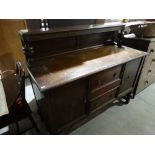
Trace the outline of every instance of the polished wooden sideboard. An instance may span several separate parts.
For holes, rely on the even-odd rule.
[[[37,103],[38,103],[39,111],[47,126],[51,134],[65,134],[70,132],[77,127],[103,111],[108,107],[112,105],[114,101],[123,99],[124,103],[129,103],[130,98],[134,96],[146,53],[127,47],[121,45],[122,32],[124,25],[120,23],[82,26],[78,26],[48,30],[21,30],[20,33],[23,46],[23,50],[27,61],[27,67],[31,80]]]

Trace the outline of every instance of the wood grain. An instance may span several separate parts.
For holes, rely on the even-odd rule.
[[[127,62],[137,58],[142,57],[146,55],[146,53],[127,47],[123,46],[122,48],[119,48],[115,46],[102,46],[100,47],[92,48],[84,50],[78,50],[76,53],[75,51],[70,53],[51,57],[46,59],[40,60],[37,63],[36,61],[34,65],[35,66],[30,69],[29,67],[29,72],[41,91],[45,91],[65,84],[87,76],[96,73],[113,67]]]

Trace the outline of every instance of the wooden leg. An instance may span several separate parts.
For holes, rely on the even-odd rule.
[[[131,97],[131,93],[128,93],[128,94],[120,99],[119,98],[120,103],[124,104],[128,104],[130,101]]]
[[[15,122],[18,135],[20,134],[20,130],[18,122]]]
[[[40,130],[39,129],[32,116],[30,115],[29,114],[29,118],[37,132],[40,134]]]
[[[126,102],[124,103],[128,104],[130,101],[131,97],[131,93],[128,93],[126,97]]]

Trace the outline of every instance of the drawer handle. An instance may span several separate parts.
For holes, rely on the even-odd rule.
[[[148,69],[148,72],[152,72],[151,68],[149,71]]]
[[[153,53],[154,51],[154,49],[151,49],[150,52]]]
[[[148,79],[146,82],[145,80],[145,84],[148,84]]]

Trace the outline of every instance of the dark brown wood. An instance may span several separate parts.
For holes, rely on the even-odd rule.
[[[26,24],[28,29],[40,29],[41,27],[41,19],[26,19]]]
[[[89,95],[89,99],[90,101],[95,98],[96,98],[101,95],[107,92],[108,91],[113,89],[114,88],[118,88],[120,85],[121,80],[119,79],[116,80],[111,82],[110,82],[106,84],[99,88],[92,91],[90,91]]]
[[[117,79],[119,79],[120,75],[120,73],[122,66],[118,66],[116,67],[115,67],[106,71],[105,71],[98,73],[91,77],[90,82],[90,90],[97,89],[100,87],[101,87],[106,84]]]
[[[96,20],[94,19],[49,19],[47,20],[49,28],[64,27],[70,26],[85,25],[89,25],[97,23],[96,22]]]
[[[46,30],[36,29],[24,30],[20,30],[20,32],[19,32],[23,40],[24,39],[26,40],[24,41],[29,41],[42,40],[50,38],[62,37],[67,36],[85,35],[88,34],[99,33],[113,31],[117,31],[123,29],[125,25],[122,23],[107,23],[103,24],[99,24],[87,25],[74,26],[62,27]],[[67,33],[68,32],[70,33]]]
[[[50,105],[53,110],[52,112],[54,127],[55,130],[69,123],[86,115],[86,101],[87,103],[86,94],[86,81],[84,80],[79,80],[77,81],[69,84],[55,89],[52,91],[51,92],[52,99],[54,104]]]
[[[95,24],[96,22],[96,20],[94,19],[41,19],[43,20],[39,19],[26,19],[27,28],[30,29],[34,29],[47,28],[47,27],[49,28],[64,27],[70,26],[85,25]],[[41,25],[42,21],[44,24],[45,25]]]
[[[40,58],[49,56],[50,55],[58,54],[71,51],[77,49],[108,43],[117,42],[117,37],[118,31],[122,30],[124,26],[123,24],[119,23],[115,24],[104,24],[98,25],[100,24],[92,25],[75,26],[62,28],[57,28],[45,30],[38,29],[34,30],[21,30],[20,33],[21,38],[23,46],[23,51],[30,66],[31,65],[32,65],[34,61]]]
[[[141,58],[134,60],[129,62],[126,64],[124,73],[123,77],[122,82],[119,93],[121,94],[123,92],[131,88],[133,88],[134,83],[136,79],[136,77],[138,70],[140,64]]]
[[[111,90],[100,96],[96,99],[95,99],[90,102],[90,110],[93,111],[106,105],[109,101],[112,102],[116,97],[116,93],[117,89],[113,89],[115,90]]]
[[[126,46],[134,48],[140,50],[147,52],[150,41],[148,40],[147,40],[140,38],[130,38],[124,37],[123,39],[123,43],[122,44]]]
[[[55,56],[45,59],[40,60],[33,63],[33,67],[27,69],[32,76],[39,88],[42,92],[62,85],[76,80],[96,73],[102,71],[106,70],[113,67],[127,62],[132,60],[146,55],[145,53],[137,50],[126,47],[118,48],[114,46],[106,46],[102,47],[96,47],[84,50],[80,50],[68,53],[69,54],[64,54]]]
[[[142,59],[147,53],[124,46],[118,48],[116,45],[117,40],[121,43],[122,34],[120,33],[125,25],[122,24],[101,25],[85,26],[62,28],[45,31],[35,30],[37,31],[26,31],[28,32],[21,31],[21,37],[28,65],[27,66],[28,72],[29,72],[40,113],[51,134],[64,134],[71,131],[71,129],[75,128],[82,122],[104,110],[114,101],[118,99],[125,98],[127,103],[130,99],[135,87],[135,81],[140,73],[138,70]]]

